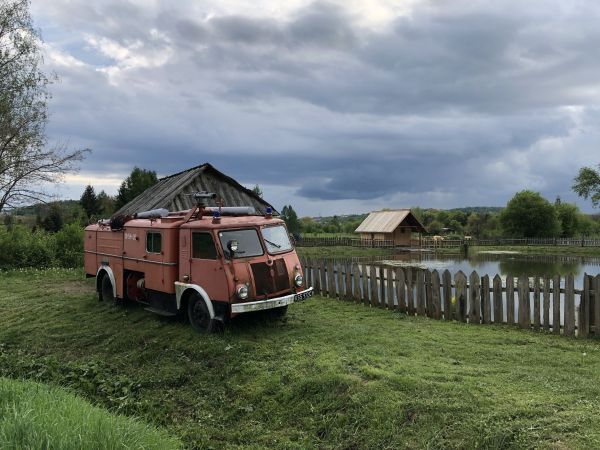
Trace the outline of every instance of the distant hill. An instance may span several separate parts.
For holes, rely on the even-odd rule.
[[[58,205],[61,209],[66,210],[71,210],[79,206],[79,200],[61,200],[57,201],[43,203],[38,203],[33,205],[15,208],[10,211],[12,215],[17,216],[35,216],[39,213],[43,211],[52,205]]]
[[[480,206],[482,207],[470,207],[454,208],[446,210],[452,212],[458,211],[463,212],[469,214],[474,212],[479,214],[484,213],[499,213],[505,208],[503,207]]]
[[[478,214],[487,213],[499,213],[504,209],[503,207],[481,206],[468,206],[470,207],[453,208],[449,209],[435,208],[420,208],[423,212],[432,211],[462,212],[468,215],[474,212]],[[361,221],[367,217],[369,213],[358,214],[338,215],[337,217],[340,222],[344,222],[360,220]],[[332,220],[334,216],[323,216],[319,217],[313,217],[312,219],[318,222],[324,223],[328,223]],[[412,207],[414,210],[416,207]]]

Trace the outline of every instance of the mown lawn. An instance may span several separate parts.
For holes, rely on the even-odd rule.
[[[374,257],[392,255],[396,253],[393,249],[379,248],[366,248],[342,246],[333,246],[331,247],[297,247],[296,250],[299,256],[314,258],[320,258],[324,257],[329,258],[340,258],[363,257]]]
[[[529,246],[472,246],[469,251],[475,253],[497,251],[515,251],[520,253],[529,254],[552,255],[556,255],[560,256],[565,255],[594,256],[600,256],[600,247],[589,247],[567,246],[542,246],[533,245]]]
[[[236,322],[222,334],[206,336],[196,334],[189,326],[153,315],[134,305],[126,308],[96,302],[92,281],[83,279],[80,271],[53,270],[0,273],[0,375],[26,378],[64,386],[113,411],[141,418],[154,425],[162,426],[192,448],[532,448],[600,448],[600,348],[597,340],[584,341],[497,326],[479,326],[440,322],[318,297],[290,308],[287,322],[270,322],[258,316]]]

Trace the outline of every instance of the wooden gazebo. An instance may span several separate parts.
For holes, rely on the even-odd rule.
[[[409,209],[399,209],[395,210],[384,210],[371,212],[355,231],[360,234],[362,240],[388,240],[393,241],[396,246],[410,246],[413,233],[418,233],[420,238],[420,233],[427,233],[426,229]]]

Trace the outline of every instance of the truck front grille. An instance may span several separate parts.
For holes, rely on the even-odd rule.
[[[271,267],[265,263],[256,263],[251,265],[253,275],[255,284],[256,295],[260,297],[264,296],[268,297],[275,293],[291,289],[286,265],[284,259],[277,259]]]

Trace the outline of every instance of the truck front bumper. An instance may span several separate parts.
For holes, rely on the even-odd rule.
[[[313,296],[313,288],[311,287],[303,291],[297,293],[271,299],[251,302],[232,304],[231,307],[231,312],[236,314],[271,309],[281,307],[297,302],[305,300]]]

